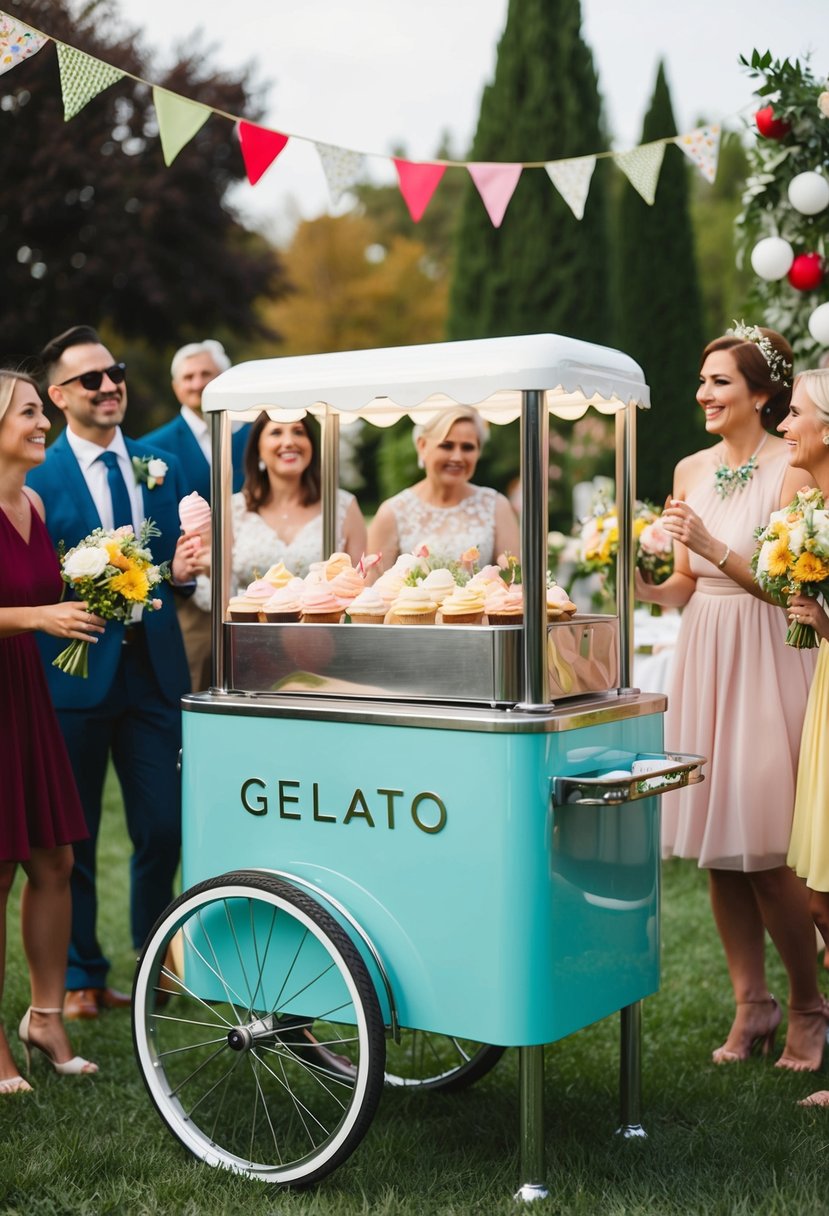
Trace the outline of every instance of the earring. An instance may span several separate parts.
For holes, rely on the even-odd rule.
[[[258,460],[258,468],[260,472],[265,471],[266,465],[263,459]]]
[[[762,408],[762,407],[761,403],[757,402],[754,407],[756,412],[760,413]]]
[[[422,456],[418,455],[417,460],[417,467],[424,470],[425,466]]]
[[[822,436],[822,441],[824,445],[829,446],[829,431]]]

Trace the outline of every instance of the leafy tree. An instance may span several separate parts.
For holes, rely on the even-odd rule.
[[[450,338],[469,338],[550,331],[604,343],[608,339],[607,242],[604,199],[605,162],[598,163],[582,221],[577,221],[542,169],[524,170],[500,228],[494,228],[471,181],[466,182],[461,211],[451,293],[448,331]],[[580,34],[581,16],[579,0],[510,0],[505,30],[500,42],[494,81],[485,89],[470,159],[478,161],[551,161],[593,153],[605,146],[600,101],[591,53]]]
[[[746,152],[741,138],[736,132],[723,132],[716,181],[710,185],[699,173],[692,173],[691,212],[703,310],[703,332],[706,340],[725,332],[736,318],[752,319],[746,302],[750,289],[751,271],[735,263],[734,222],[740,208],[747,170]]]
[[[169,397],[169,354],[182,342],[211,333],[228,338],[231,348],[269,331],[254,304],[259,296],[277,297],[286,288],[278,256],[266,243],[239,224],[225,202],[227,190],[245,174],[230,122],[213,116],[168,168],[164,166],[150,91],[127,78],[108,88],[65,125],[55,47],[51,43],[0,80],[0,226],[6,299],[15,301],[0,317],[0,350],[7,359],[28,355],[56,332],[81,321],[97,324],[118,343],[118,351],[151,373],[141,392],[131,375],[130,429],[137,431],[156,419],[141,414],[151,395]],[[115,0],[78,7],[65,0],[10,0],[5,9],[21,20],[108,63],[208,105],[255,119],[260,109],[247,75],[237,79],[212,71],[198,42],[162,75],[134,31],[123,29]]]
[[[689,208],[686,157],[674,144],[667,145],[653,206],[648,206],[628,182],[621,191],[618,252],[619,260],[618,345],[641,365],[651,389],[652,411],[640,414],[637,447],[637,483],[639,495],[661,502],[670,489],[674,464],[705,440],[701,414],[694,400],[699,357],[703,344],[700,297]],[[664,67],[660,63],[651,104],[643,124],[642,144],[677,134]]]

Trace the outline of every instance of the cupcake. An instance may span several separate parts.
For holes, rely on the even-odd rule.
[[[395,619],[401,624],[412,624],[416,625],[435,624],[437,605],[429,590],[422,586],[403,586],[391,606]]]
[[[569,598],[566,592],[558,584],[553,584],[547,591],[546,601],[548,622],[570,616],[576,613],[577,607]]]
[[[498,584],[490,584],[491,589],[486,596],[485,605],[485,610],[488,621],[490,625],[521,624],[523,620],[523,590],[521,584],[513,584],[508,586],[500,579]]]
[[[444,568],[434,568],[425,578],[420,585],[428,589],[439,606],[455,589],[457,585],[453,576],[449,570]]]
[[[230,598],[228,605],[228,614],[231,621],[242,623],[250,623],[259,622],[262,618],[260,614],[261,610],[261,602],[255,599],[250,599],[244,594]]]
[[[481,587],[485,592],[495,584],[503,584],[502,572],[500,567],[496,565],[488,565],[470,578],[467,584],[469,586]]]
[[[485,599],[483,591],[480,587],[472,587],[468,584],[463,587],[456,587],[452,594],[444,600],[441,609],[443,624],[453,624],[476,625],[481,624],[485,605]]]
[[[338,599],[347,610],[352,601],[365,589],[365,581],[353,567],[349,566],[342,570],[332,579],[328,583],[328,588]]]
[[[387,610],[387,605],[375,587],[364,588],[351,603],[347,610],[351,622],[355,624],[383,624]]]
[[[256,579],[248,585],[244,593],[244,597],[250,601],[258,604],[260,611],[273,594],[274,588],[270,583],[263,579]]]
[[[305,623],[340,623],[343,613],[343,609],[340,601],[325,584],[313,584],[305,586],[299,600],[301,615],[301,620]]]
[[[375,582],[374,587],[383,600],[388,608],[396,598],[403,588],[403,575],[393,568],[379,577]]]
[[[271,623],[282,623],[299,622],[301,613],[299,594],[297,590],[289,586],[276,588],[270,599],[264,603],[262,610],[265,620]]]
[[[330,582],[341,573],[352,568],[352,564],[350,556],[346,553],[340,552],[334,552],[324,564],[325,578]]]
[[[282,588],[289,584],[295,576],[281,561],[270,567],[263,577],[263,581],[267,582],[274,588]]]

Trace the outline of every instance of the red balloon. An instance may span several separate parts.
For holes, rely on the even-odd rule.
[[[815,290],[822,282],[824,273],[822,256],[817,253],[813,252],[799,255],[795,258],[788,273],[788,278],[791,286],[800,291],[805,292]]]
[[[775,118],[773,106],[769,105],[756,112],[755,120],[759,133],[767,138],[778,140],[782,139],[791,129],[790,124],[781,119]]]

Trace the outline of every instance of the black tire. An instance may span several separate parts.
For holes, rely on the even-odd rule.
[[[391,1087],[418,1088],[431,1091],[454,1092],[470,1086],[492,1070],[504,1054],[505,1048],[456,1037],[421,1031],[401,1030],[399,1045],[391,1041],[387,1045],[385,1083]]]
[[[304,1186],[325,1177],[352,1153],[367,1131],[382,1093],[385,1057],[384,1025],[376,992],[363,960],[347,933],[312,897],[283,880],[264,873],[239,870],[196,885],[169,906],[150,933],[137,967],[133,993],[133,1037],[138,1064],[151,1099],[165,1123],[187,1149],[206,1163],[266,1181]],[[183,967],[171,967],[168,953],[177,942],[183,952]]]

